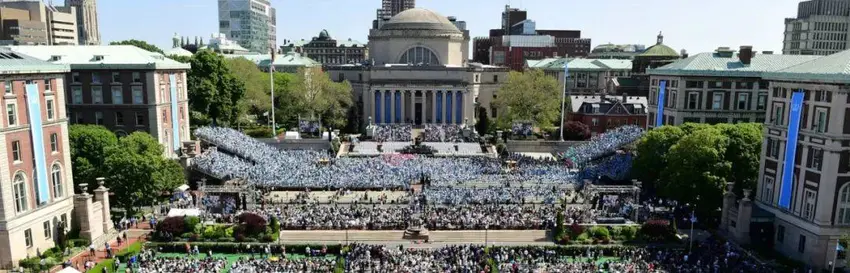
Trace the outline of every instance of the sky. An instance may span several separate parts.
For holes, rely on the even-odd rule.
[[[690,54],[712,51],[721,46],[736,48],[742,45],[752,45],[756,51],[770,50],[781,53],[784,24],[784,18],[796,16],[797,0],[644,0],[640,1],[618,0],[416,0],[417,7],[430,9],[446,16],[455,16],[466,23],[472,37],[487,36],[489,29],[500,28],[501,13],[506,4],[528,11],[528,18],[535,21],[538,29],[560,29],[581,30],[582,38],[592,38],[592,47],[605,43],[654,45],[658,31],[663,31],[665,44],[676,50],[686,49]],[[106,42],[130,39],[145,40],[164,49],[171,48],[171,39],[175,32],[182,36],[202,36],[205,41],[218,30],[217,0],[98,0],[99,23],[102,39]],[[269,0],[277,10],[277,33],[279,44],[284,40],[312,39],[324,28],[337,40],[352,39],[367,43],[368,31],[382,0]],[[63,1],[55,0],[57,5]]]

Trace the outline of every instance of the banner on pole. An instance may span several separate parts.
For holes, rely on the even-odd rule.
[[[795,165],[796,152],[802,105],[804,98],[804,93],[800,91],[792,94],[788,118],[789,118],[787,133],[787,139],[781,184],[779,202],[778,204],[781,208],[790,209]],[[776,118],[781,120],[781,116]]]
[[[657,112],[656,116],[655,127],[659,127],[665,125],[663,124],[664,118],[663,120],[664,114],[663,116],[664,107],[666,92],[666,80],[661,80],[660,85],[657,102]]]

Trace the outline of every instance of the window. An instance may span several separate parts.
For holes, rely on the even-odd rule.
[[[96,73],[92,73],[92,83],[101,83],[100,75],[95,72]]]
[[[123,126],[124,120],[123,113],[120,112],[116,112],[115,115],[115,125],[118,126]]]
[[[813,220],[814,216],[815,204],[815,198],[816,194],[814,191],[806,189],[805,192],[805,206],[803,212],[803,218],[804,218],[810,221]]]
[[[44,224],[43,225],[44,237],[47,238],[51,238],[52,232],[51,228],[49,227],[51,226],[50,221],[46,221],[42,223]]]
[[[838,225],[850,225],[850,184],[845,184],[841,189],[839,193],[839,198],[837,206],[838,215],[836,221]]]
[[[775,125],[779,126],[783,125],[783,120],[784,106],[782,105],[774,105],[774,114],[772,119],[772,123]]]
[[[75,104],[82,104],[83,102],[83,98],[82,91],[81,87],[77,86],[73,86],[72,89],[72,102]]]
[[[53,99],[46,99],[46,109],[47,119],[49,120],[53,120],[54,118],[54,103]]]
[[[133,79],[133,83],[141,83],[141,77],[139,72],[133,72],[132,75]]]
[[[84,118],[82,114],[78,113],[74,114],[75,113],[72,113],[75,118],[75,123],[82,124],[80,123],[84,123]]]
[[[805,252],[806,237],[804,235],[800,235],[799,237],[798,246],[798,252],[803,253]]]
[[[686,88],[703,88],[704,84],[704,82],[702,81],[686,81]]]
[[[723,103],[723,94],[721,93],[714,93],[713,95],[712,106],[712,110],[718,110],[722,109]]]
[[[26,229],[24,232],[25,239],[25,243],[27,248],[31,248],[33,245],[33,241],[31,229]]]
[[[775,139],[769,138],[767,140],[767,147],[766,156],[778,159],[778,155],[780,147],[780,141]]]
[[[813,168],[819,171],[821,170],[823,158],[823,153],[824,153],[823,149],[810,147],[809,150],[809,155],[807,167]]]
[[[78,72],[73,72],[72,75],[72,83],[80,83],[80,77]]]
[[[145,124],[145,119],[144,114],[140,112],[136,112],[136,126],[144,126]]]
[[[22,173],[17,173],[14,178],[13,183],[16,212],[20,213],[28,210],[28,206],[29,204],[27,199],[28,193],[27,193],[25,181]]]
[[[757,105],[756,110],[765,110],[766,103],[767,101],[767,95],[765,94],[759,94],[757,100]]]
[[[52,166],[51,174],[54,198],[60,198],[64,195],[64,191],[62,182],[61,167],[57,164],[56,164]]]
[[[103,113],[98,111],[99,112],[95,112],[95,124],[98,125],[102,125],[103,123]]]
[[[598,118],[592,118],[592,126],[597,126],[599,125],[599,121]]]
[[[65,231],[67,231],[69,227],[69,223],[67,219],[67,215],[66,214],[62,214],[60,218],[61,223],[63,223],[63,225],[65,228],[64,232]]]
[[[133,100],[133,104],[143,104],[143,96],[142,87],[138,86],[133,86],[132,89]]]
[[[6,105],[7,115],[8,126],[13,126],[17,125],[16,107],[16,103],[7,103]]]
[[[480,74],[474,74],[474,83],[479,83],[480,81]]]
[[[749,104],[748,100],[749,98],[749,94],[745,93],[739,93],[737,99],[737,110],[748,110],[748,106]]]
[[[493,75],[493,81],[494,83],[498,83],[499,81],[498,75]]]
[[[438,59],[437,55],[430,50],[424,47],[414,47],[407,50],[400,58],[399,63],[406,64],[417,64],[432,65],[436,65],[440,64],[440,60]]]
[[[765,176],[764,178],[761,198],[763,202],[770,204],[774,203],[773,202],[774,180],[774,178],[772,177]]]
[[[112,103],[115,104],[123,104],[123,97],[122,88],[118,86],[114,87],[112,87]]]
[[[827,114],[825,109],[820,108],[816,110],[816,114],[815,119],[813,122],[813,126],[816,132],[820,133],[824,133],[827,129]]]
[[[58,134],[54,133],[53,132],[50,136],[50,144],[51,152],[57,152],[58,150]]]
[[[698,101],[699,93],[694,92],[690,92],[689,94],[688,92],[688,109],[698,109]]]
[[[121,81],[120,72],[113,72],[112,75],[112,83],[120,83]]]
[[[45,78],[44,83],[45,89],[44,87],[45,92],[51,91],[52,89],[51,81],[50,79],[46,79]]]
[[[777,228],[777,242],[781,242],[780,243],[784,242],[785,228],[783,225],[778,225]]]
[[[92,100],[94,104],[102,104],[103,102],[103,98],[102,87],[100,86],[93,86],[91,87],[92,93]]]

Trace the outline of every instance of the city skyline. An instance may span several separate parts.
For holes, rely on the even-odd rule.
[[[417,7],[430,9],[446,16],[454,16],[467,22],[471,37],[486,36],[489,29],[500,28],[500,16],[505,4],[527,10],[530,19],[535,20],[539,29],[569,29],[582,31],[582,37],[592,38],[592,46],[608,43],[653,45],[659,30],[665,34],[665,43],[676,50],[686,49],[690,53],[709,52],[720,46],[735,48],[741,45],[752,45],[755,51],[782,51],[784,19],[797,15],[797,0],[760,0],[744,1],[718,0],[709,5],[703,3],[655,0],[638,3],[607,0],[589,2],[579,1],[565,4],[552,0],[501,1],[471,0],[460,2],[445,0],[418,0]],[[199,36],[208,41],[210,34],[218,32],[217,2],[202,0],[184,0],[177,3],[164,0],[154,0],[130,3],[123,1],[106,0],[98,2],[103,43],[129,39],[145,40],[164,49],[170,48],[172,35],[176,32],[183,36]],[[340,11],[340,0],[320,0],[299,2],[269,0],[277,10],[278,46],[285,40],[309,40],[325,28],[335,40],[350,39],[367,42],[368,31],[375,16],[375,10],[381,7],[381,0],[345,1],[345,9]],[[646,11],[648,6],[654,8],[660,16],[652,17]],[[556,10],[553,6],[573,7],[565,11]]]

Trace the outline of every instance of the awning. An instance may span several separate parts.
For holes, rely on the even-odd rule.
[[[182,216],[200,216],[201,213],[199,209],[172,209],[168,211],[167,217]]]
[[[187,191],[190,187],[190,186],[185,184],[183,185],[182,185],[176,188],[177,191],[181,192],[183,191]]]

